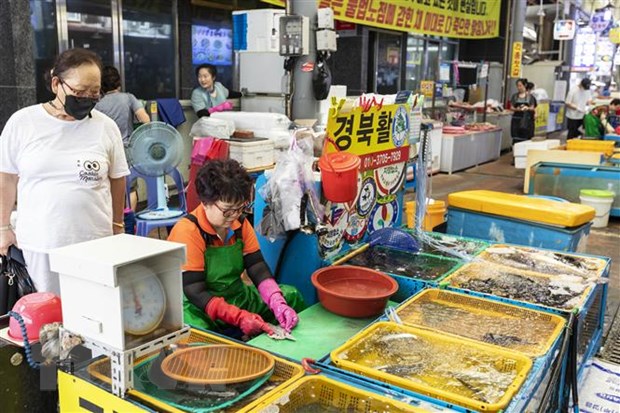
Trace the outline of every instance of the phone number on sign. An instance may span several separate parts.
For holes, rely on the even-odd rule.
[[[401,148],[389,150],[367,155],[361,157],[361,169],[364,170],[376,169],[381,167],[398,163],[405,162],[409,154],[409,145]]]

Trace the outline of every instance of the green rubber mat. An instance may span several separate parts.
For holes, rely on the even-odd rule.
[[[291,333],[297,341],[283,340],[275,340],[263,334],[251,340],[247,344],[296,360],[306,358],[319,359],[327,355],[332,351],[376,319],[379,315],[375,317],[360,319],[343,317],[330,312],[323,307],[319,302],[299,313],[299,323]],[[396,302],[387,302],[391,306],[398,306]]]

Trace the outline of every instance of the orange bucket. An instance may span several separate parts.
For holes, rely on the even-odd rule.
[[[321,177],[323,194],[328,201],[341,203],[354,201],[356,197],[358,189],[358,175],[361,162],[360,158],[356,155],[346,152],[337,152],[322,155],[319,160],[319,167],[321,171]]]

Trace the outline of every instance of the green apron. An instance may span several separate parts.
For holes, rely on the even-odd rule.
[[[266,321],[277,324],[275,317],[271,311],[263,301],[256,287],[252,285],[247,285],[241,280],[241,275],[244,270],[243,251],[243,243],[241,235],[241,227],[235,231],[236,242],[232,245],[218,246],[213,245],[215,237],[202,229],[193,215],[189,215],[185,217],[197,225],[206,244],[204,256],[204,271],[207,290],[212,296],[222,297],[228,303],[250,312],[258,314]],[[189,302],[184,294],[184,322],[190,326],[215,331],[222,331],[227,325],[223,321],[210,319],[204,310]],[[280,285],[283,295],[289,306],[298,312],[305,308],[302,295],[294,286]]]

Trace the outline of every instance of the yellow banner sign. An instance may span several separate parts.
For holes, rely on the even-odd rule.
[[[522,42],[514,42],[513,44],[511,64],[511,78],[519,78],[521,75],[522,51]]]
[[[561,105],[556,116],[556,124],[559,125],[563,124],[564,120],[565,110],[565,106],[563,105]]]
[[[339,150],[349,152],[360,156],[362,160],[361,170],[367,170],[407,161],[409,153],[409,135],[410,125],[408,104],[395,105],[375,106],[365,111],[362,107],[358,107],[349,112],[340,112],[335,116],[329,117],[326,131]],[[326,145],[327,152],[333,152],[337,150],[332,145]]]
[[[535,114],[535,133],[538,135],[545,135],[547,131],[548,120],[549,118],[550,106],[548,102],[539,103],[536,107]]]
[[[499,16],[501,5],[501,0],[317,0],[318,8],[331,7],[334,12],[334,19],[395,30],[456,38],[493,38],[499,35]],[[262,0],[268,3],[284,7],[285,2],[281,0]]]

